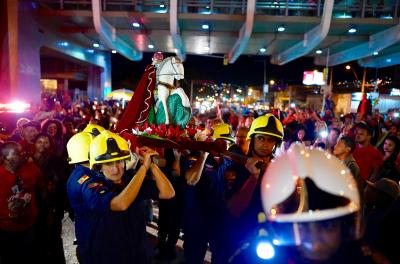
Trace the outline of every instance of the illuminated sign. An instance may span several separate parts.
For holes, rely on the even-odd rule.
[[[400,96],[400,89],[394,88],[393,87],[390,93],[391,96]]]
[[[323,72],[319,72],[315,70],[316,71],[304,71],[303,76],[303,84],[306,85],[324,85],[325,83],[323,76],[324,76]]]

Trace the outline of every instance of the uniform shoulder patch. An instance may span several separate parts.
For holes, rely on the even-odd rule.
[[[88,177],[90,176],[84,175],[80,178],[79,179],[77,182],[80,184],[82,184],[91,177]]]
[[[107,188],[103,183],[99,182],[92,182],[88,184],[88,188],[94,191],[95,192],[100,194],[103,195],[108,192],[108,189]]]
[[[89,184],[88,187],[90,189],[98,187],[97,188],[104,186],[103,185],[102,183],[95,182],[93,182]]]

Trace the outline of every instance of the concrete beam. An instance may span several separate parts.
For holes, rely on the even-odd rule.
[[[182,38],[180,34],[180,29],[178,23],[178,16],[177,12],[178,0],[170,0],[170,10],[169,14],[170,22],[170,31],[174,47],[175,48],[175,52],[180,59],[184,61],[186,57],[185,49],[184,44]]]
[[[334,54],[329,57],[329,66],[333,66],[341,64],[355,60],[364,58],[373,55],[374,52],[382,50],[400,41],[400,22],[399,24],[383,31],[374,34],[369,37],[369,41],[346,50]],[[326,65],[326,58],[320,57],[314,61],[318,65]]]
[[[400,63],[400,52],[396,52],[398,53],[394,53],[382,56],[376,56],[365,58],[358,60],[358,64],[363,67],[378,68],[388,67],[390,66],[399,65]]]
[[[320,44],[327,36],[331,25],[332,15],[334,0],[326,0],[324,4],[323,14],[321,19],[321,23],[317,26],[308,32],[304,34],[304,40],[298,43],[287,50],[279,54],[273,55],[271,58],[271,63],[281,65],[283,65],[300,57],[306,55]]]
[[[110,49],[114,49],[122,55],[132,61],[137,61],[142,59],[143,53],[136,47],[131,45],[125,41],[116,34],[116,29],[110,24],[102,17],[101,6],[101,0],[92,0],[92,6],[93,20],[94,26],[96,31],[100,37]]]
[[[256,4],[256,0],[248,0],[247,2],[246,19],[244,24],[239,32],[239,36],[236,42],[228,54],[228,60],[230,64],[234,63],[237,59],[244,51],[248,43],[251,36],[253,30],[254,20],[255,8]]]

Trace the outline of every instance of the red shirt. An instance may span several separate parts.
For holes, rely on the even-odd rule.
[[[1,181],[0,188],[0,229],[8,231],[24,231],[33,225],[37,219],[38,211],[36,197],[36,190],[37,190],[42,178],[40,171],[36,165],[31,162],[27,162],[14,174],[5,169],[4,165],[0,165],[0,177]],[[17,176],[22,180],[17,185]],[[20,185],[20,188],[15,187]]]
[[[356,148],[354,151],[353,156],[357,163],[360,169],[360,175],[363,180],[369,180],[369,179],[373,172],[381,166],[383,162],[383,156],[379,150],[371,145],[369,145],[366,147],[360,147],[358,144]]]
[[[36,150],[35,148],[35,144],[28,143],[28,142],[24,140],[20,140],[22,141],[18,142],[26,152],[29,157],[32,157],[34,154]]]

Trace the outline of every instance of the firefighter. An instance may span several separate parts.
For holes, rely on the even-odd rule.
[[[259,216],[258,232],[253,239],[236,251],[230,259],[230,263],[291,263],[296,264],[311,263],[377,263],[378,256],[371,257],[372,251],[360,242],[361,232],[360,195],[355,181],[349,170],[340,161],[330,154],[319,149],[307,148],[303,145],[295,144],[284,154],[271,163],[264,175],[261,185],[261,198],[265,214]],[[380,256],[379,263],[387,263],[384,257]]]
[[[82,211],[85,205],[82,193],[82,183],[97,173],[90,169],[89,160],[89,154],[90,144],[94,137],[91,133],[80,132],[71,137],[67,144],[68,159],[68,163],[75,166],[67,182],[67,192],[70,206],[72,210],[70,210],[70,217],[75,223],[75,238],[74,244],[78,244],[76,251],[78,260],[80,260],[80,247],[77,239],[85,232],[78,229],[80,225],[81,215],[76,215],[75,212]]]
[[[245,165],[234,164],[230,177],[234,179],[230,189],[226,191],[225,196],[227,203],[226,227],[228,235],[227,251],[232,254],[235,249],[252,236],[257,224],[257,214],[263,211],[260,198],[260,187],[262,176],[274,157],[274,152],[281,144],[283,137],[283,127],[280,121],[272,114],[268,114],[259,117],[254,120],[247,135],[247,140],[250,141],[247,155],[249,158]]]
[[[90,147],[90,168],[97,172],[91,177],[80,178],[78,181],[82,189],[83,205],[76,212],[76,218],[82,220],[76,223],[77,232],[81,232],[78,241],[82,263],[151,263],[152,253],[147,240],[144,203],[145,199],[169,199],[175,196],[174,190],[168,180],[158,167],[152,162],[151,157],[157,154],[154,150],[144,147],[140,150],[143,157],[142,165],[136,170],[126,170],[126,163],[131,157],[128,144],[123,138],[109,131],[105,130],[92,140]],[[151,171],[152,179],[145,176]]]
[[[230,161],[225,159],[218,153],[201,152],[194,163],[186,162],[185,167],[185,175],[187,184],[186,189],[184,220],[184,252],[186,263],[191,263],[195,264],[204,262],[204,258],[207,250],[208,244],[212,253],[212,263],[224,263],[227,258],[223,249],[226,238],[223,231],[224,185],[224,172],[227,167],[231,165]],[[211,132],[212,139],[218,144],[225,144],[226,150],[229,145],[234,143],[231,127],[228,124],[222,123],[213,126]]]

